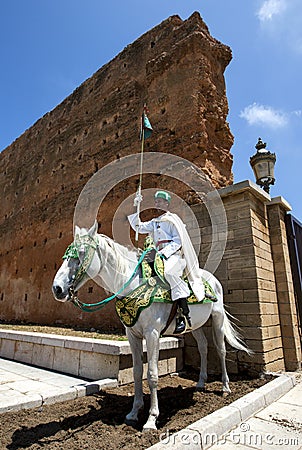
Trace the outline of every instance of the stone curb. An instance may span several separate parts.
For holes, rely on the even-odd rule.
[[[271,374],[277,377],[263,386],[228,405],[191,424],[187,427],[171,435],[167,432],[162,433],[160,442],[148,448],[147,450],[176,450],[207,449],[213,444],[212,439],[214,437],[216,443],[220,437],[245,421],[260,410],[269,405],[293,388],[296,383],[296,379],[295,375],[281,374]]]
[[[107,379],[104,379],[80,384],[65,388],[55,388],[48,390],[46,395],[35,392],[37,393],[23,394],[16,394],[16,392],[12,392],[12,397],[8,396],[6,405],[2,400],[0,407],[0,414],[8,412],[41,407],[44,405],[52,404],[90,395],[97,393],[101,390],[107,388],[118,387],[118,381],[115,379]]]
[[[10,330],[4,330],[0,328],[0,357],[50,370],[75,376],[83,379],[95,380],[109,378],[118,379],[120,384],[127,384],[133,381],[132,359],[129,341],[124,341],[88,338],[41,333]],[[164,375],[182,370],[183,366],[183,355],[184,339],[175,337],[165,337],[160,339],[159,350],[159,374]],[[144,356],[147,352],[146,344],[144,339],[143,344]],[[144,378],[146,378],[147,366],[145,361],[144,366]]]

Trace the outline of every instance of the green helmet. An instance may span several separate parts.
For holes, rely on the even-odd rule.
[[[155,196],[155,200],[157,198],[161,198],[165,200],[166,200],[169,204],[171,200],[171,196],[168,192],[161,190],[160,190],[156,192],[154,198]]]

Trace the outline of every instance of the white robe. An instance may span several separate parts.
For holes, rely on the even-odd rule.
[[[172,264],[179,270],[175,272],[175,276],[179,280],[184,270],[192,289],[198,301],[203,301],[205,294],[205,290],[201,277],[198,259],[185,225],[179,217],[175,214],[168,212],[159,217],[146,222],[141,222],[137,212],[127,217],[131,226],[135,231],[138,225],[138,233],[149,233],[152,237],[155,244],[159,241],[164,240],[172,240],[166,244],[160,252],[167,258],[171,260],[169,266]],[[168,279],[171,286],[172,296],[173,300],[179,298],[188,297],[189,291],[187,287],[182,283],[178,282],[177,286],[173,290],[173,283]]]

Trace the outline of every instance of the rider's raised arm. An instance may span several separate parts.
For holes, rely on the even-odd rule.
[[[138,225],[138,232],[142,234],[146,234],[152,232],[154,228],[154,221],[152,220],[144,222],[141,222],[140,218],[138,213],[135,213],[128,216],[128,220],[133,230],[136,231]]]

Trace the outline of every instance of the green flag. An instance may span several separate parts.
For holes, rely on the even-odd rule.
[[[142,115],[141,128],[140,139],[146,139],[150,137],[153,131],[152,127],[145,111],[145,109]]]

